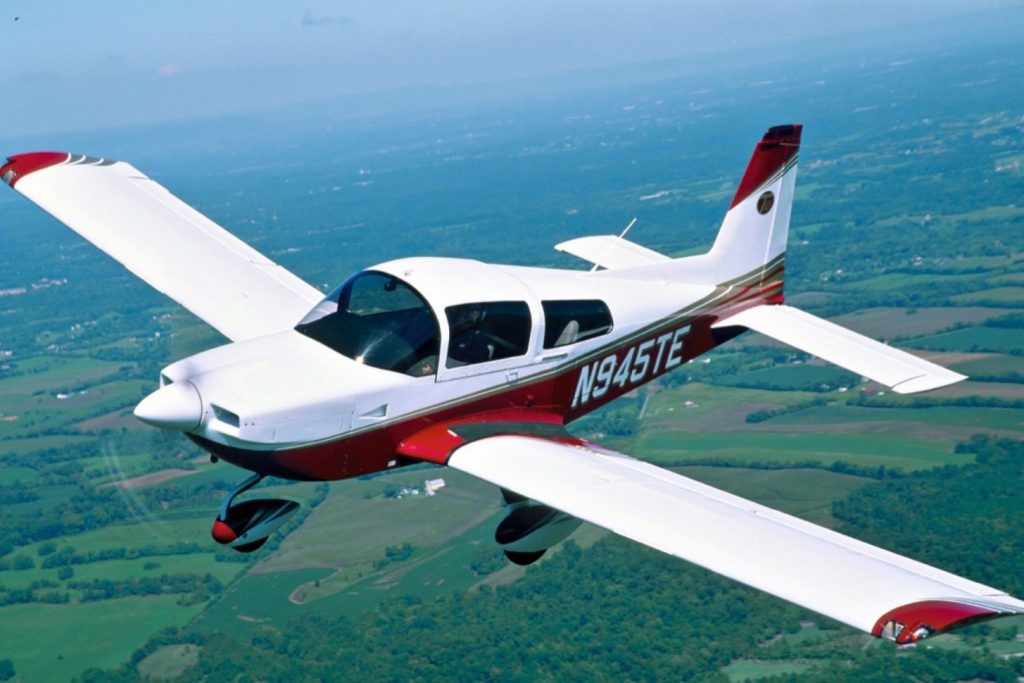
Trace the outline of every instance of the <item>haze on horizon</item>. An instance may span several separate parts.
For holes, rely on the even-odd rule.
[[[763,49],[765,54],[796,53],[824,38],[850,36],[850,50],[871,54],[870,35],[880,32],[932,26],[936,22],[970,22],[973,15],[1024,8],[1020,0],[983,0],[966,4],[960,0],[856,1],[780,0],[770,6],[749,0],[706,3],[653,0],[594,2],[585,0],[473,3],[456,0],[351,0],[346,2],[319,0],[298,4],[263,1],[210,3],[194,0],[154,4],[120,0],[89,2],[4,2],[0,23],[6,58],[0,62],[0,84],[7,104],[1,136],[12,137],[221,115],[358,94],[414,88],[442,88],[543,78],[572,80],[575,71],[719,54],[725,63],[735,51],[749,60],[750,49]]]

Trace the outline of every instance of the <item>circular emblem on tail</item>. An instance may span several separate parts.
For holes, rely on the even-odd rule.
[[[774,194],[770,191],[766,191],[758,198],[756,206],[759,213],[763,215],[768,213],[774,205]]]

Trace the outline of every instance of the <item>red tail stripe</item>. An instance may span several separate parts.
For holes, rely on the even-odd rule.
[[[746,170],[730,206],[730,209],[739,204],[789,162],[797,153],[799,148],[802,128],[801,123],[771,127],[756,146]]]

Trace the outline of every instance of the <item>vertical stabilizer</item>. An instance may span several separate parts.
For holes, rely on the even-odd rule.
[[[711,250],[704,254],[674,259],[648,259],[646,264],[623,261],[607,272],[608,277],[624,277],[756,288],[767,302],[781,303],[783,265],[795,186],[796,168],[802,129],[800,123],[771,127],[756,145]],[[575,248],[575,243],[598,238],[583,238],[558,246]],[[566,249],[572,253],[580,253],[580,249]]]
[[[707,255],[726,277],[735,277],[751,273],[761,267],[761,283],[781,278],[784,254],[786,248],[795,183],[797,162],[802,128],[799,124],[771,127],[756,146],[711,250]]]

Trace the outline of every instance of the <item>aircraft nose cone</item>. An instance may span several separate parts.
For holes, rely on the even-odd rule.
[[[196,428],[202,419],[203,409],[200,394],[194,385],[189,382],[177,382],[163,387],[152,393],[140,402],[134,410],[134,415],[144,422],[160,428],[186,431]]]

